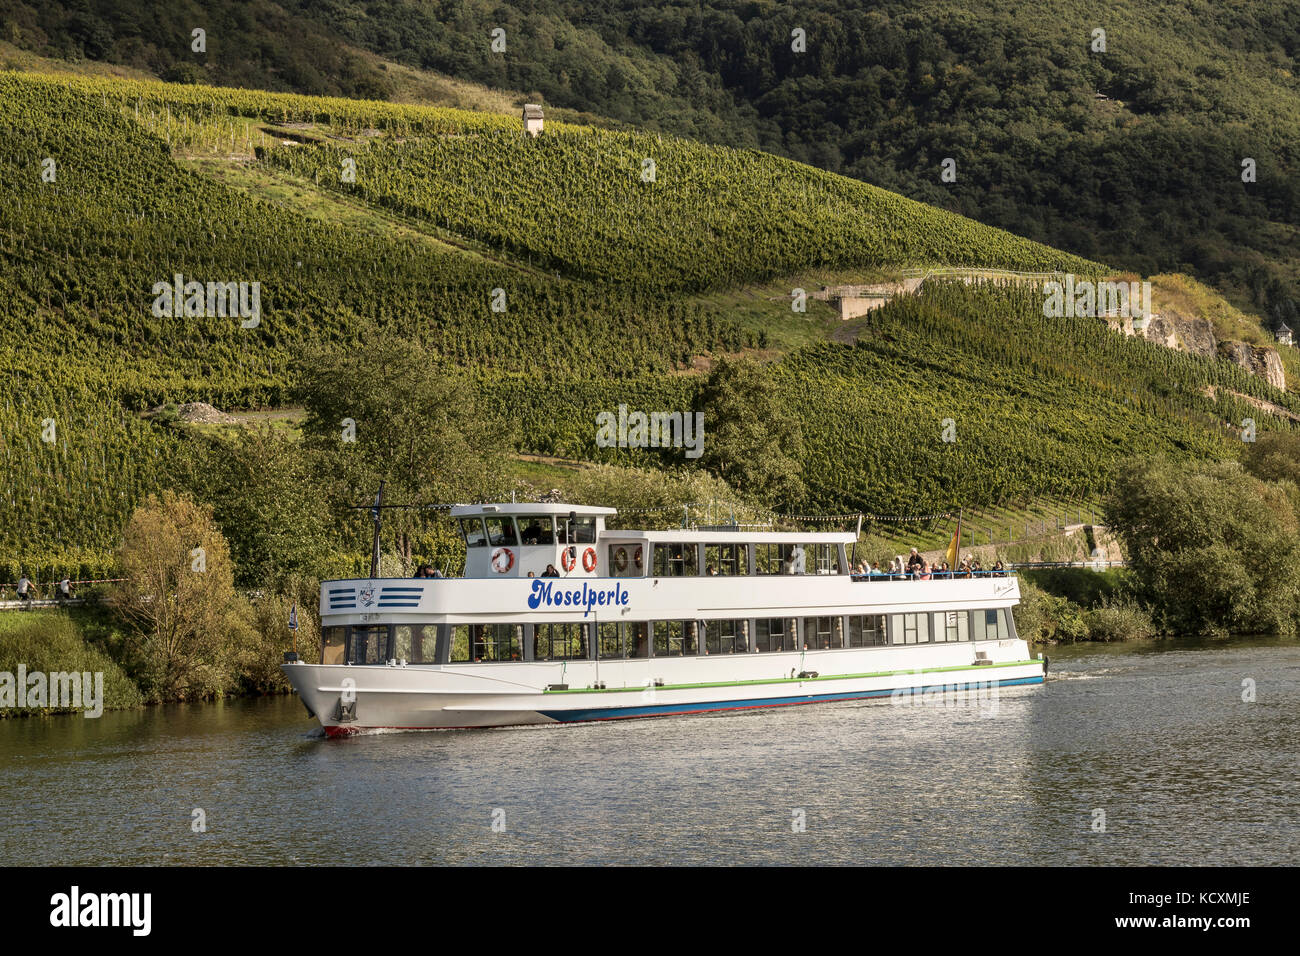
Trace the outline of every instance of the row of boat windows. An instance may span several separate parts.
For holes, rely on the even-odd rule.
[[[763,653],[1002,639],[1015,635],[1008,610],[989,610],[925,613],[686,621],[514,624],[442,625],[445,644],[439,646],[440,625],[364,625],[324,628],[322,645],[322,664],[381,664],[393,659],[414,663],[442,663],[627,659]]]
[[[836,544],[783,544],[771,543],[741,544],[700,544],[693,542],[659,542],[652,545],[651,574],[658,577],[695,576],[700,574],[720,576],[798,574],[810,573],[835,574],[840,573],[840,546]],[[611,576],[640,576],[644,574],[641,545],[610,544],[608,548],[608,567]]]

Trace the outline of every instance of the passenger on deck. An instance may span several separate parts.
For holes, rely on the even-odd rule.
[[[883,576],[884,572],[880,569],[878,561],[876,562],[872,562],[869,573],[873,577]]]
[[[974,576],[980,576],[983,572],[983,568],[978,558],[972,558],[970,566]]]
[[[998,559],[993,566],[992,570],[993,576],[1005,576],[1006,569],[1002,561]]]
[[[561,577],[560,573],[553,564],[548,564],[541,577],[545,578],[548,577]]]
[[[925,560],[919,553],[918,549],[913,547],[907,562],[907,572],[914,575],[919,569],[925,565]]]

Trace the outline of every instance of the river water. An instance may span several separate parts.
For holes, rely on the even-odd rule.
[[[881,701],[788,707],[755,712],[507,730],[377,734],[327,741],[295,697],[159,707],[87,719],[77,716],[0,721],[0,864],[703,864],[1294,864],[1300,861],[1300,793],[1296,744],[1300,715],[1300,645],[1273,639],[1225,643],[1185,641],[1050,649],[1051,675],[1044,686],[1004,689],[994,701],[902,705]],[[1255,701],[1243,701],[1243,682],[1254,681]],[[202,810],[206,830],[195,832],[195,810]]]

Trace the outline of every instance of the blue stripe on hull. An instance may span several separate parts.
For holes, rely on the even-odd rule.
[[[993,681],[970,682],[961,684],[941,684],[912,688],[901,688],[786,697],[747,699],[635,707],[623,707],[552,711],[538,710],[542,715],[560,722],[573,722],[669,715],[850,700],[889,696],[898,691],[914,695],[932,691],[954,691],[966,689],[983,689],[994,685],[1005,686],[1039,684],[1045,681],[1041,676]]]

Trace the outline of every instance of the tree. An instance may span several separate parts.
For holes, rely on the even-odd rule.
[[[226,435],[197,437],[193,456],[183,480],[195,497],[211,505],[214,517],[230,547],[237,584],[249,587],[278,587],[288,575],[322,575],[331,550],[330,515],[320,499],[312,458],[286,436],[267,427]]]
[[[714,367],[700,392],[699,403],[704,415],[704,452],[701,460],[705,467],[744,495],[765,500],[778,507],[788,507],[801,500],[805,492],[799,463],[804,451],[802,431],[794,410],[789,404],[782,401],[769,373],[752,362],[720,360]]]
[[[141,669],[141,683],[154,699],[177,700],[211,696],[227,689],[230,679],[227,649],[232,630],[241,626],[239,605],[233,587],[233,571],[226,542],[217,529],[209,509],[171,491],[164,491],[161,498],[151,494],[134,512],[125,528],[118,554],[119,576],[125,579],[110,595],[110,605],[133,627],[130,648]]]
[[[414,342],[386,339],[357,351],[345,353],[319,352],[309,358],[294,397],[306,407],[305,443],[316,457],[315,470],[332,489],[335,506],[355,505],[372,498],[380,480],[387,480],[387,500],[393,504],[438,503],[481,499],[503,491],[500,464],[514,437],[504,423],[489,421],[478,413],[473,385],[458,373],[438,367],[423,347]],[[399,533],[417,530],[429,523],[416,512],[391,511],[384,517],[385,528]]]
[[[1179,464],[1160,460],[1131,464],[1120,473],[1115,489],[1103,503],[1107,522],[1121,540],[1138,584],[1161,618],[1165,628],[1176,633],[1293,633],[1300,614],[1300,543],[1297,539],[1298,520],[1289,496],[1290,482],[1268,483],[1245,472],[1237,462]]]

